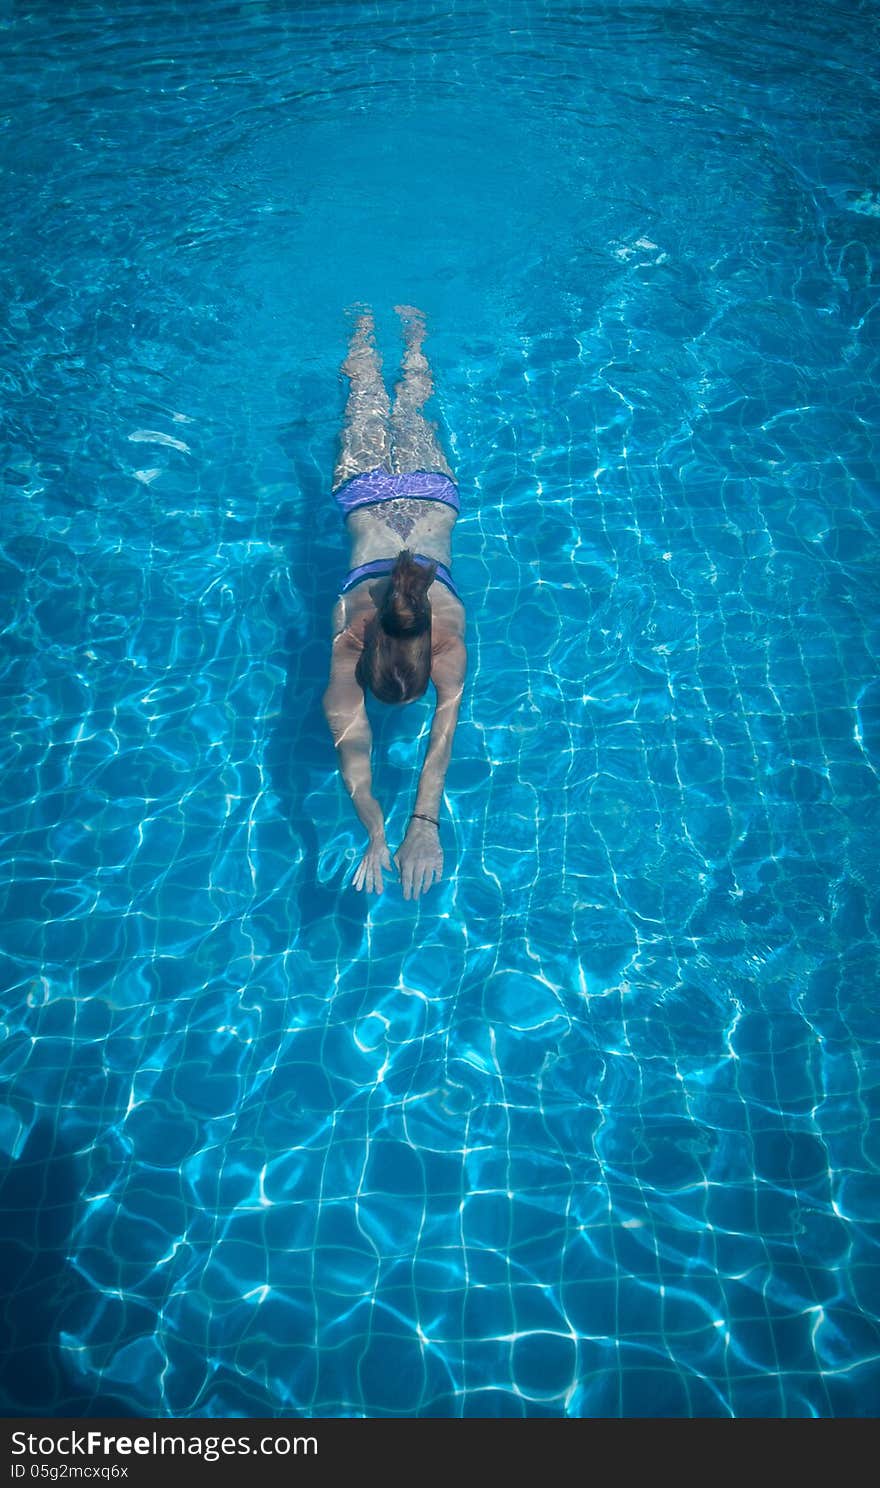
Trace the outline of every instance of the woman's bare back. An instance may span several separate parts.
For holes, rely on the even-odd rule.
[[[444,503],[415,498],[400,497],[350,512],[345,522],[351,545],[350,569],[380,558],[395,557],[402,547],[442,563],[448,568],[451,564],[451,534],[457,518],[456,510]]]

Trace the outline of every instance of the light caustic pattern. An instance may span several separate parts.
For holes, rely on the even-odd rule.
[[[2,572],[3,1146],[4,1407],[20,1413],[206,1415],[850,1415],[870,1412],[878,1384],[877,848],[880,747],[875,304],[880,223],[865,127],[878,87],[862,69],[869,15],[832,6],[809,23],[780,12],[604,9],[591,17],[526,2],[459,14],[454,6],[344,7],[272,17],[261,8],[116,13],[103,30],[71,9],[56,48],[39,13],[8,22],[16,137],[5,137],[18,248],[1,272],[11,316]],[[346,557],[328,489],[345,338],[339,305],[369,293],[390,368],[400,286],[429,312],[440,402],[463,493],[454,574],[468,602],[470,678],[444,805],[445,883],[414,905],[393,888],[370,904],[344,885],[361,845],[321,718],[330,606]],[[420,706],[376,719],[377,787],[395,844],[404,829],[429,716]],[[434,226],[396,205],[428,151]],[[52,151],[43,136],[44,48],[55,61]]]

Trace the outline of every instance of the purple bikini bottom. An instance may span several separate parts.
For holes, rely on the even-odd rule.
[[[378,468],[352,477],[333,493],[344,519],[356,509],[403,497],[438,502],[460,512],[460,503],[456,485],[448,476],[435,472],[411,472],[396,474]],[[374,559],[349,571],[340,591],[345,593],[366,578],[389,575],[397,557]],[[448,568],[443,564],[419,554],[414,554],[415,561],[422,564],[436,563],[436,577],[456,598],[460,598]]]
[[[337,488],[333,495],[345,518],[355,509],[402,497],[438,501],[460,512],[460,503],[456,483],[448,476],[435,472],[421,471],[393,474],[380,467],[368,472],[356,474]]]

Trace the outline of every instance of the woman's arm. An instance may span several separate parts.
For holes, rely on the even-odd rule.
[[[443,861],[438,828],[423,817],[439,820],[440,805],[463,693],[467,662],[467,653],[463,639],[456,634],[435,653],[431,674],[438,695],[427,752],[420,775],[414,811],[404,841],[395,857],[405,898],[417,898],[441,878]]]
[[[372,736],[364,702],[364,694],[355,674],[361,647],[346,631],[334,636],[329,683],[323,697],[324,712],[335,743],[342,777],[359,819],[370,837],[369,847],[355,875],[354,886],[359,890],[365,887],[368,892],[383,892],[382,871],[393,871],[385,837],[384,817],[381,808],[372,791],[371,750]]]

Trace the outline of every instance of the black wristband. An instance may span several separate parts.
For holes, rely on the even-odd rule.
[[[413,812],[411,815],[411,819],[419,819],[427,821],[439,828],[439,821],[429,816],[419,813]]]

